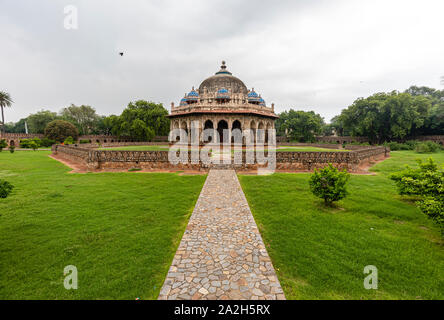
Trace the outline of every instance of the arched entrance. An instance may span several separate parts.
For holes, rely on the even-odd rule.
[[[257,142],[262,143],[264,143],[264,126],[263,122],[260,122],[258,127]]]
[[[220,120],[218,123],[218,125],[217,130],[219,135],[220,143],[223,143],[224,141],[228,142],[228,123],[224,120]],[[226,138],[224,135],[225,132]]]
[[[9,144],[9,146],[11,146],[15,147],[15,141],[13,140],[11,140]]]
[[[250,124],[250,141],[251,143],[255,143],[256,141],[256,124],[254,120],[252,120]]]
[[[183,140],[184,142],[186,138],[187,140],[188,135],[188,132],[187,123],[184,121],[182,121],[181,125],[181,129],[184,130],[184,133],[185,137],[184,135]]]
[[[214,126],[212,121],[210,120],[206,120],[204,124],[204,131],[208,129],[214,130]],[[204,134],[203,141],[206,142],[212,142],[214,133],[213,135],[212,131],[210,136],[208,133]]]
[[[235,120],[232,125],[231,144],[232,143],[236,142],[235,141],[233,133],[233,131],[237,129],[242,133],[242,129],[241,122],[239,120]]]

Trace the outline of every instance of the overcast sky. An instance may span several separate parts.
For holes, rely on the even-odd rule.
[[[143,99],[160,102],[169,110],[172,100],[177,104],[185,93],[219,70],[221,60],[225,60],[230,71],[263,96],[269,106],[274,101],[277,113],[292,108],[303,110],[313,110],[329,120],[360,97],[383,91],[404,90],[411,85],[422,85],[440,88],[440,76],[444,75],[444,0],[333,0],[277,1],[201,0],[197,1],[101,0],[0,0],[0,90],[9,92],[14,100],[13,109],[6,110],[6,122],[18,120],[43,108],[56,111],[72,103],[92,105],[100,115],[120,114],[129,101]],[[65,5],[75,5],[78,9],[78,30],[64,29]]]

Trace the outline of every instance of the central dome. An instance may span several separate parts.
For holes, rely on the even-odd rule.
[[[210,93],[215,93],[219,91],[217,90],[223,89],[227,89],[231,93],[240,93],[247,94],[248,90],[244,83],[239,79],[231,74],[226,68],[225,61],[222,61],[221,70],[216,73],[215,75],[208,78],[201,83],[199,87],[199,94]]]

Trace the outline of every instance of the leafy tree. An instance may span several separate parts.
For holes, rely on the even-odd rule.
[[[77,106],[72,103],[69,107],[62,109],[61,114],[62,119],[66,120],[74,124],[78,128],[80,135],[88,135],[98,130],[98,125],[101,117],[97,114],[95,109],[90,106],[85,105]]]
[[[29,115],[27,119],[28,127],[30,133],[39,134],[43,134],[45,130],[45,129],[49,123],[57,119],[57,114],[56,112],[52,112],[48,110],[42,110],[34,114]]]
[[[429,113],[426,119],[423,127],[418,130],[415,134],[418,135],[439,135],[444,134],[444,90],[439,90],[432,88],[422,86],[424,87],[411,86],[411,87],[405,91],[413,96],[420,96],[424,97],[429,100],[431,104],[431,108]]]
[[[423,96],[413,96],[409,93],[401,93],[394,91],[390,93],[379,93],[366,98],[359,98],[349,107],[342,111],[341,115],[335,120],[343,126],[344,131],[348,132],[353,136],[366,136],[372,142],[382,143],[394,139],[405,139],[419,130],[424,124],[431,107],[430,100]]]
[[[122,136],[129,136],[138,139],[151,139],[155,135],[168,135],[169,131],[169,126],[168,111],[164,108],[162,104],[157,104],[143,100],[139,100],[134,102],[130,102],[127,107],[120,116],[110,116],[104,119],[104,125],[113,135]],[[144,126],[140,123],[143,122]]]
[[[1,127],[2,132],[5,132],[5,127],[4,129],[5,124],[4,113],[4,108],[7,107],[11,107],[13,102],[13,101],[9,93],[2,91],[0,91],[0,105],[2,117],[2,129]]]
[[[149,141],[153,139],[154,135],[154,131],[153,129],[146,126],[145,122],[139,119],[135,119],[132,123],[130,130],[130,136],[134,138],[143,141]]]
[[[5,132],[10,133],[24,133],[25,131],[25,124],[26,118],[22,118],[24,119],[20,119],[18,122],[14,123],[13,122],[7,123],[5,125]]]
[[[396,184],[401,195],[414,195],[422,197],[422,200],[418,201],[417,204],[422,212],[435,221],[440,227],[444,236],[444,170],[438,170],[438,166],[432,158],[429,158],[427,162],[422,162],[422,160],[417,160],[420,167],[416,169],[406,166],[405,170],[391,174],[390,177]]]
[[[296,111],[292,109],[288,111],[283,112],[278,116],[280,117],[276,122],[276,129],[278,135],[286,135],[290,136],[292,140],[303,142],[314,142],[317,135],[321,134],[325,124],[322,117],[312,111],[307,112],[303,111]]]
[[[30,141],[29,143],[29,147],[35,151],[39,148],[39,145],[34,141]]]
[[[328,166],[320,170],[315,169],[314,173],[311,176],[309,182],[310,188],[313,194],[316,196],[324,199],[326,205],[331,206],[333,202],[343,199],[348,193],[346,189],[346,184],[349,179],[350,175],[345,171],[347,170],[340,171],[331,164],[329,162]]]
[[[45,130],[45,136],[50,139],[61,142],[64,141],[67,137],[71,136],[74,140],[77,140],[79,135],[78,129],[71,123],[67,121],[63,120],[54,120],[48,124]]]
[[[0,142],[0,152],[2,152],[3,148],[6,148],[7,147],[7,143],[5,139],[1,139]]]
[[[14,187],[14,186],[7,181],[0,179],[0,198],[6,198],[11,192]]]

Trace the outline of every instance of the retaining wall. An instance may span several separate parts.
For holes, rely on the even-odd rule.
[[[54,154],[71,161],[75,161],[85,166],[91,171],[111,169],[123,169],[137,168],[153,170],[192,170],[207,171],[213,167],[234,167],[237,171],[250,170],[254,170],[260,167],[267,167],[255,158],[249,163],[250,158],[246,155],[249,151],[242,151],[242,160],[240,164],[230,165],[205,164],[198,160],[192,162],[192,151],[185,152],[186,158],[177,163],[173,163],[169,161],[169,151],[117,151],[99,150],[73,146],[55,145],[52,149]],[[384,147],[362,147],[358,150],[341,152],[276,152],[275,158],[270,160],[275,162],[277,171],[308,171],[318,168],[322,168],[331,163],[336,167],[340,169],[346,169],[351,172],[359,172],[362,168],[370,162],[382,159],[389,156],[390,149]],[[269,160],[267,151],[263,156]]]

